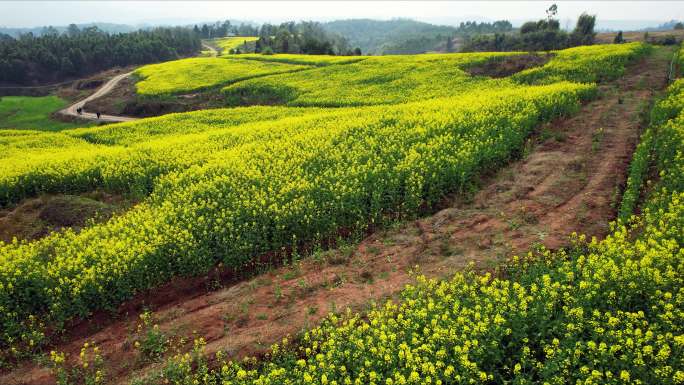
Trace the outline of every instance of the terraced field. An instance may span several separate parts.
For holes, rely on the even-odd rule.
[[[162,95],[174,93],[186,93],[223,85],[252,77],[300,70],[306,67],[291,65],[284,65],[276,63],[245,61],[216,58],[191,58],[181,60],[145,66],[135,72],[135,75],[143,79],[136,84],[137,92],[142,95]]]
[[[230,49],[235,49],[244,46],[249,43],[258,40],[258,37],[248,36],[236,36],[232,37],[228,37],[209,40],[211,44],[219,48],[223,51],[223,54],[229,54]]]
[[[66,229],[37,240],[0,244],[0,311],[2,360],[8,364],[44,350],[72,323],[118,307],[130,299],[175,279],[228,270],[239,276],[338,245],[348,239],[420,217],[453,196],[466,197],[480,181],[526,153],[530,137],[542,127],[577,114],[585,103],[604,95],[603,85],[622,77],[630,64],[653,54],[650,46],[637,43],[575,48],[557,52],[545,65],[502,78],[469,75],[470,68],[519,53],[451,54],[345,58],[284,55],[186,59],[139,68],[137,92],[148,97],[165,97],[192,92],[220,92],[229,104],[250,106],[168,115],[121,124],[66,130],[56,133],[21,130],[1,132],[0,202],[5,208],[42,194],[72,194],[99,191],[133,197],[138,204],[126,211],[77,231]],[[462,272],[446,282],[420,279],[401,294],[401,299],[360,314],[333,314],[296,341],[275,345],[260,364],[230,362],[220,353],[211,364],[202,356],[204,341],[197,339],[192,356],[167,354],[168,340],[156,360],[167,357],[162,377],[148,377],[150,383],[361,383],[404,384],[430,378],[430,382],[549,383],[614,381],[675,384],[682,381],[681,312],[670,303],[681,304],[680,190],[679,82],[655,109],[653,121],[639,145],[621,209],[623,221],[602,241],[580,238],[570,250],[537,251],[502,266],[496,276]],[[54,374],[71,376],[67,365],[81,365],[80,377],[102,379],[105,366],[90,345],[79,358],[51,354]],[[138,333],[164,336],[144,314]],[[602,131],[597,126],[589,145],[600,145]],[[660,176],[645,188],[646,175]],[[145,339],[135,347],[144,355]],[[633,211],[641,215],[626,222]]]

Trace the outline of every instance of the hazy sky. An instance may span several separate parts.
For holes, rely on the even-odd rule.
[[[25,27],[49,25],[63,25],[71,23],[105,22],[133,24],[149,22],[193,23],[199,21],[230,19],[277,22],[288,20],[328,20],[348,18],[366,18],[387,19],[401,17],[448,24],[474,18],[517,20],[544,17],[544,9],[554,1],[499,1],[495,2],[473,1],[250,1],[171,1],[167,2],[141,1],[0,1],[0,26],[13,27]],[[560,19],[574,19],[583,11],[598,15],[598,20],[659,20],[684,19],[684,2],[670,1],[557,1]]]

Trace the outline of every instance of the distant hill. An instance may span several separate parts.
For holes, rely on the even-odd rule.
[[[140,29],[144,29],[146,27],[122,24],[103,23],[89,23],[85,24],[76,24],[81,29],[92,27],[96,27],[104,32],[113,33],[123,33],[132,32]],[[36,36],[40,36],[47,27],[48,26],[40,26],[42,27],[20,28],[16,28],[0,27],[0,34],[5,34],[13,37],[17,37],[23,34],[31,33]],[[55,26],[54,28],[61,33],[67,30],[68,26]]]
[[[347,38],[351,47],[359,47],[364,54],[411,53],[418,53],[433,50],[446,42],[447,37],[455,35],[458,29],[454,27],[437,25],[406,19],[396,19],[387,21],[367,19],[351,19],[349,20],[340,20],[324,23],[323,27],[331,32],[337,33]]]
[[[651,31],[666,31],[673,30],[676,24],[677,24],[683,21],[677,20],[670,20],[670,21],[663,23],[658,26],[654,28],[647,28],[644,30]]]

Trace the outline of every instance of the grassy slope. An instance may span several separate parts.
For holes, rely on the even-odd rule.
[[[50,131],[57,131],[69,128],[79,127],[83,126],[82,122],[78,124],[61,122],[51,119],[50,115],[54,112],[63,108],[67,105],[66,101],[56,96],[34,97],[12,96],[0,97],[0,128],[26,129]]]

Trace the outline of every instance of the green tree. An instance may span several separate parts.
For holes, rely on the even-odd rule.
[[[613,43],[617,44],[624,43],[625,41],[623,37],[623,32],[621,31],[619,31],[615,37],[613,41]]]
[[[596,21],[596,15],[589,15],[583,12],[579,17],[575,28],[572,33],[570,37],[570,44],[574,46],[582,45],[586,45],[593,44],[595,38],[595,34],[594,29]]]
[[[61,61],[60,70],[64,75],[73,75],[75,72],[75,68],[73,64],[69,58],[67,57],[62,57]]]
[[[525,34],[535,32],[538,30],[538,24],[537,22],[529,21],[531,22],[526,22],[521,26],[520,31],[521,34]]]
[[[67,28],[66,32],[69,37],[76,37],[80,32],[80,31],[77,25],[75,24],[70,24]]]
[[[448,52],[450,53],[454,51],[454,48],[453,39],[450,35],[448,38],[447,36],[446,47],[446,52]]]
[[[553,4],[545,11],[547,15],[547,20],[552,20],[557,14],[558,8],[556,4]]]

